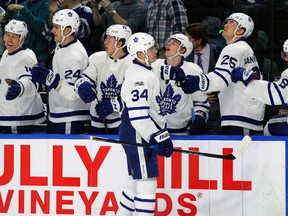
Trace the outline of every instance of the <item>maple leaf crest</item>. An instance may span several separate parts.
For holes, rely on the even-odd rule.
[[[102,98],[109,98],[119,96],[121,91],[122,85],[123,84],[119,84],[118,86],[118,82],[113,73],[106,81],[106,83],[102,82],[101,81],[100,87],[102,95]]]
[[[171,85],[172,84],[168,84],[164,93],[162,101],[161,108],[166,115],[168,114],[172,114],[176,112],[176,108],[178,104],[181,99],[181,95],[179,94],[173,95],[176,93]]]

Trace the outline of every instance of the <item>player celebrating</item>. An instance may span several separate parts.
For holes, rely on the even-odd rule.
[[[155,43],[154,39],[151,35],[144,33],[135,33],[129,38],[127,46],[130,54],[134,59],[132,64],[127,70],[121,93],[122,98],[126,105],[121,117],[122,121],[119,131],[119,136],[120,140],[132,143],[148,143],[157,147],[157,149],[145,148],[130,146],[124,146],[128,164],[128,171],[130,176],[127,189],[123,191],[119,209],[116,216],[130,216],[135,210],[138,215],[154,215],[156,188],[156,178],[159,174],[158,169],[157,153],[161,156],[170,157],[173,150],[173,145],[168,132],[165,128],[166,123],[160,109],[161,101],[160,87],[159,80],[154,72],[153,74],[150,64],[156,60],[157,56],[157,51],[154,45]]]
[[[45,119],[44,112],[44,107],[39,94],[37,91],[36,85],[31,81],[31,75],[28,69],[37,63],[36,56],[32,50],[25,48],[24,43],[28,31],[26,23],[18,20],[11,20],[5,27],[5,33],[4,40],[6,48],[2,56],[0,63],[0,95],[0,133],[31,133],[33,125],[42,123]]]
[[[52,32],[54,36],[54,40],[57,44],[52,63],[52,71],[39,65],[33,67],[31,70],[33,80],[39,83],[44,84],[49,92],[49,121],[48,133],[73,134],[83,133],[84,125],[89,119],[89,108],[90,104],[85,104],[78,96],[74,89],[74,82],[80,77],[82,72],[88,66],[88,58],[87,53],[81,42],[76,39],[74,35],[79,26],[79,16],[72,10],[66,8],[55,13],[52,20],[53,24]]]
[[[104,43],[105,47],[105,51],[102,51],[95,53],[89,57],[89,65],[83,73],[83,77],[76,81],[76,88],[79,95],[83,101],[87,103],[92,102],[90,110],[91,120],[91,128],[90,133],[105,134],[105,133],[114,134],[118,134],[118,130],[121,120],[121,111],[123,108],[122,102],[120,97],[120,93],[125,73],[128,67],[132,62],[131,56],[127,52],[126,44],[128,39],[131,35],[131,30],[128,26],[116,24],[111,26],[106,30]],[[92,90],[96,87],[96,91]]]
[[[288,103],[288,92],[287,88],[288,84],[288,69],[283,71],[279,80],[274,82],[270,82],[262,80],[254,80],[258,73],[258,71],[246,69],[245,68],[237,67],[232,72],[232,78],[233,82],[242,81],[245,86],[246,86],[245,93],[249,94],[264,103],[272,106],[277,105],[284,105]],[[268,121],[264,131],[264,135],[273,135],[286,136],[288,135],[287,114],[278,115],[273,117]],[[288,40],[286,40],[283,45],[283,50],[281,53],[283,59],[287,62],[288,56]]]
[[[211,92],[220,91],[219,96],[221,119],[222,134],[239,135],[252,135],[263,130],[263,122],[265,105],[254,98],[250,95],[244,93],[246,87],[239,83],[233,83],[231,80],[231,73],[234,68],[239,67],[259,69],[256,57],[252,49],[246,42],[246,38],[250,36],[254,28],[254,24],[251,18],[245,14],[241,13],[232,13],[227,19],[224,26],[224,30],[222,34],[226,41],[227,45],[222,51],[215,66],[214,70],[207,74],[196,75],[189,75],[185,78],[175,76],[177,80],[182,82],[182,87],[183,91],[189,94],[199,90],[203,92]],[[170,78],[174,79],[173,73],[170,74]],[[259,78],[262,77],[259,71]]]
[[[160,81],[161,89],[163,95],[161,111],[165,116],[169,133],[178,134],[188,134],[187,125],[189,129],[190,134],[200,134],[204,132],[205,125],[208,115],[209,105],[206,94],[199,91],[189,95],[184,93],[182,89],[177,86],[177,82],[173,81],[165,81],[171,78],[166,76],[170,70],[174,70],[176,75],[182,75],[184,70],[186,75],[199,74],[203,73],[202,69],[195,63],[187,62],[182,59],[186,58],[191,53],[193,48],[192,43],[185,34],[174,34],[167,38],[165,56],[166,54],[166,59],[159,59],[154,63],[152,64],[153,70],[161,72],[161,78],[165,79]]]

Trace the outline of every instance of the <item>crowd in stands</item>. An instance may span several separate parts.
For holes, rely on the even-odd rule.
[[[257,79],[271,82],[276,81],[283,76],[282,72],[287,68],[288,45],[282,47],[288,36],[288,26],[286,22],[286,15],[288,11],[288,1],[283,0],[67,0],[5,0],[0,2],[0,69],[1,106],[6,108],[0,108],[0,133],[22,133],[41,132],[71,134],[87,133],[100,134],[118,134],[121,121],[121,114],[126,104],[121,99],[121,90],[126,70],[136,57],[128,53],[127,40],[134,33],[145,32],[153,37],[157,46],[157,61],[149,63],[148,56],[143,56],[143,62],[152,68],[160,82],[162,114],[166,117],[168,131],[172,134],[232,134],[262,134],[266,123],[274,115],[287,115],[288,110],[284,100],[278,104],[263,103],[246,93],[246,86],[239,82],[233,82],[231,75],[234,68],[251,64],[248,69],[259,72]],[[134,92],[135,100],[142,97],[147,97],[148,92]],[[34,51],[19,55],[19,51],[27,48]],[[17,28],[25,24],[24,33],[19,33]],[[39,109],[39,99],[40,95],[44,106]],[[13,34],[21,35],[18,39],[13,38]],[[238,81],[246,80],[238,77]]]

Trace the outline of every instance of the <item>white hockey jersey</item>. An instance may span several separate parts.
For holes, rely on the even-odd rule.
[[[130,65],[126,73],[122,88],[121,95],[122,99],[125,103],[126,107],[125,109],[128,109],[128,116],[123,116],[122,114],[123,121],[130,121],[138,136],[135,137],[141,137],[147,142],[149,142],[151,135],[166,127],[166,121],[164,115],[160,109],[162,101],[162,98],[159,79],[156,74],[151,71],[152,68],[145,66],[140,63],[134,61],[134,64]]]
[[[254,97],[260,101],[266,104],[274,106],[275,105],[283,105],[288,102],[288,69],[287,69],[283,71],[279,80],[274,82],[269,82],[261,80],[255,80],[249,83],[247,87],[245,92],[250,95]]]
[[[89,78],[95,84],[97,92],[97,100],[92,101],[91,104],[90,114],[91,116],[91,126],[99,128],[103,128],[105,127],[102,120],[98,118],[95,108],[98,102],[105,98],[120,97],[120,94],[125,74],[128,68],[132,63],[132,59],[130,55],[126,55],[119,59],[115,60],[108,56],[105,51],[101,51],[91,55],[89,58],[89,65],[83,73],[83,75]],[[119,126],[121,122],[121,112],[113,112],[105,118],[108,128],[115,128]]]
[[[33,67],[37,62],[36,56],[32,50],[24,48],[21,49],[9,54],[7,50],[5,50],[2,56],[0,63],[0,126],[21,126],[39,124],[45,121],[44,108],[40,95],[37,91],[36,85],[31,81],[31,75],[29,69]],[[24,91],[22,96],[18,97],[13,100],[6,100],[6,94],[9,86],[5,81],[7,78],[20,81],[24,87]]]
[[[162,102],[161,111],[165,116],[167,123],[167,127],[169,132],[175,134],[188,134],[187,127],[188,122],[191,121],[194,116],[195,112],[197,116],[197,111],[201,111],[206,114],[206,120],[208,119],[209,103],[207,98],[207,94],[200,91],[195,92],[192,94],[185,94],[181,88],[177,86],[175,81],[171,80],[170,81],[162,80],[160,76],[160,68],[166,64],[166,60],[162,59],[157,59],[152,65],[154,71],[160,79],[160,83],[163,100]],[[190,62],[182,61],[179,66],[183,69],[186,75],[195,75],[203,73],[202,69],[196,64]]]
[[[246,128],[257,131],[263,130],[263,122],[265,105],[253,97],[253,95],[245,93],[245,85],[241,82],[233,83],[231,80],[231,71],[236,67],[241,67],[251,69],[256,66],[258,67],[258,63],[255,54],[249,45],[244,41],[240,40],[240,41],[227,45],[222,51],[216,64],[214,71],[210,72],[205,76],[209,79],[207,92],[220,91],[218,96],[220,105],[221,121],[221,126],[237,126]]]
[[[88,65],[88,56],[86,51],[82,44],[77,40],[75,40],[64,46],[57,48],[54,55],[52,65],[52,71],[59,73],[61,81],[61,87],[58,89],[52,89],[49,93],[49,109],[50,111],[48,116],[50,121],[57,123],[76,121],[84,121],[90,119],[89,115],[90,103],[86,104],[80,99],[74,89],[74,84],[77,79],[81,76],[83,71]]]

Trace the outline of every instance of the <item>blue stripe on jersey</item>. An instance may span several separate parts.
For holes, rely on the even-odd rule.
[[[229,84],[227,80],[221,73],[214,71],[214,73],[220,77],[222,80],[223,78],[223,80],[228,88]]]
[[[274,102],[274,100],[272,96],[271,89],[271,84],[269,81],[268,86],[268,93],[270,101],[272,106],[275,105]]]
[[[23,77],[31,78],[33,76],[30,74],[24,74],[20,76],[19,75],[19,79]]]
[[[144,199],[137,197],[135,197],[134,200],[137,201],[141,202],[145,202],[149,203],[150,202],[151,203],[155,202],[155,199]]]
[[[129,106],[128,111],[139,110],[143,110],[146,109],[147,110],[151,107],[147,106],[142,106],[144,107],[130,107]]]
[[[128,118],[131,120],[129,121],[135,121],[139,120],[148,119],[151,117],[149,116],[143,116],[141,117]]]
[[[105,122],[109,124],[115,123],[116,122],[121,121],[121,119],[119,116],[118,118],[112,119],[105,119]],[[99,118],[95,116],[90,115],[90,117],[93,122],[104,123],[104,120]]]
[[[260,121],[246,117],[242,116],[228,115],[224,116],[222,116],[221,119],[222,121],[226,121],[230,120],[235,121],[240,121],[245,122],[256,125],[263,125],[263,121]]]
[[[19,121],[32,120],[39,119],[45,116],[43,111],[42,113],[41,111],[41,113],[35,115],[31,115],[17,116],[0,116],[0,121]]]
[[[80,110],[76,111],[61,113],[51,113],[50,111],[50,116],[54,118],[70,117],[72,116],[83,115],[89,115],[89,112],[91,111],[87,110]]]
[[[131,199],[130,196],[129,198],[127,194],[126,196],[126,194],[123,190],[122,194],[126,199],[132,202],[134,202],[134,199]]]
[[[136,207],[136,212],[144,212],[145,213],[154,214],[154,210],[149,210],[137,209]]]
[[[132,209],[125,205],[121,202],[120,201],[120,205],[127,210],[131,212],[134,212],[134,209]]]
[[[282,104],[285,104],[285,101],[278,86],[278,84],[277,86],[274,82],[273,84],[278,94]]]

